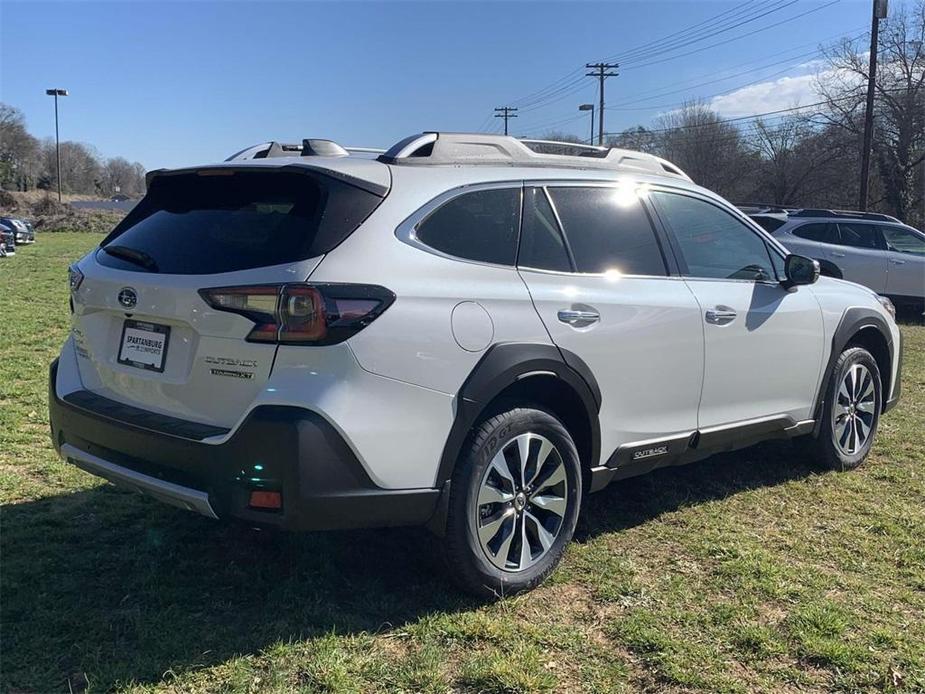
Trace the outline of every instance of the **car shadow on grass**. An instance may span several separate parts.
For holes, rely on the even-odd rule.
[[[307,639],[328,633],[346,634],[380,631],[418,620],[422,615],[472,609],[480,603],[457,592],[448,582],[438,557],[439,543],[421,528],[300,534],[258,532],[236,525],[222,525],[107,486],[2,507],[2,564],[3,688],[30,691],[67,691],[68,680],[81,682],[84,672],[95,692],[130,682],[158,682],[168,673],[214,665],[240,654],[252,654],[276,643]],[[789,443],[770,443],[742,452],[715,457],[688,467],[661,470],[644,477],[620,482],[591,498],[577,540],[638,525],[677,508],[809,475],[811,470],[795,461]]]

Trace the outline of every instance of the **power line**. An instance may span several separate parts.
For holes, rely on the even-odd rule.
[[[842,0],[832,0],[828,3],[774,23],[753,30],[737,36],[683,53],[639,64],[631,64],[624,69],[637,69],[674,60],[707,50],[739,40],[795,20],[826,8],[841,1]]]
[[[778,2],[768,7],[758,8],[764,10],[724,26],[719,26],[712,28],[708,31],[701,31],[692,36],[684,37],[680,40],[672,41],[670,45],[660,47],[656,46],[651,49],[637,52],[628,56],[615,56],[615,59],[620,59],[623,63],[628,64],[677,50],[727,32],[750,23],[791,6],[799,0],[788,0],[784,2]]]
[[[516,111],[519,109],[506,106],[502,107],[498,107],[493,110],[495,111],[494,118],[504,118],[504,135],[508,135],[508,122],[510,118],[516,118],[517,116]]]
[[[795,112],[819,106],[827,105],[834,102],[856,99],[856,94],[825,100],[798,106],[745,116],[716,120],[704,123],[698,123],[655,129],[646,129],[646,133],[662,133],[680,130],[714,126],[718,124],[732,123],[759,119],[765,117]],[[628,133],[631,129],[621,131],[604,133],[609,136],[617,136]],[[898,88],[886,91],[894,92],[906,90]]]
[[[523,107],[542,101],[554,94],[568,88],[578,82],[582,82],[581,67],[570,72],[547,86],[511,102]],[[739,13],[747,6],[753,4],[756,0],[748,0],[733,8],[723,11],[687,28],[679,30],[666,36],[635,47],[628,50],[633,51],[669,38],[685,34],[705,24],[713,23],[720,18],[726,15]]]
[[[586,73],[586,76],[595,77],[599,80],[599,117],[598,140],[599,145],[603,145],[604,125],[604,111],[605,107],[604,92],[604,85],[606,77],[618,76],[619,73],[610,71],[619,68],[619,64],[601,62],[599,63],[589,63],[584,67],[594,71]]]
[[[862,26],[848,32],[831,35],[821,39],[793,46],[782,51],[778,50],[772,55],[742,63],[736,67],[752,66],[766,61],[770,58],[779,58],[784,54],[811,46],[817,46],[814,50],[801,53],[760,66],[698,84],[691,84],[692,80],[701,77],[713,76],[716,72],[700,75],[636,93],[634,97],[640,97],[650,94],[654,94],[653,98],[677,92],[663,92],[665,88],[683,85],[692,88],[722,81],[794,60],[815,55],[821,52],[818,47],[821,43],[849,37],[852,41],[866,34],[866,28]],[[648,99],[634,98],[634,100],[620,102],[614,105],[625,105],[639,102]]]
[[[669,55],[656,60],[648,59],[706,39],[786,8],[793,4],[793,0],[780,0],[768,10],[767,6],[748,9],[743,15],[743,10],[749,2],[721,13],[688,28],[649,42],[618,55],[631,55],[629,69],[636,69],[677,59],[750,36],[821,10],[841,0],[833,0],[826,4],[737,36],[673,56]],[[535,110],[561,100],[580,90],[582,80],[577,69],[559,80],[527,97],[514,101],[523,111]],[[668,48],[660,48],[656,45],[672,37],[684,38]],[[640,49],[655,45],[655,49],[644,51]],[[718,21],[724,15],[732,15]],[[727,23],[732,20],[736,20],[733,25]],[[625,68],[626,63],[621,63]]]
[[[689,79],[670,83],[662,87],[636,93],[639,97],[607,105],[610,110],[625,111],[643,111],[659,109],[677,108],[684,103],[661,104],[644,106],[633,108],[621,108],[622,106],[641,103],[662,97],[687,91],[696,88],[729,80],[749,74],[753,74],[781,64],[817,55],[822,51],[815,49],[790,55],[782,60],[777,60],[767,63],[769,56],[743,63],[743,66],[757,66],[703,82],[693,83]],[[697,98],[711,99],[759,83],[790,71],[794,66],[763,75],[758,79],[736,85],[720,92]],[[538,125],[534,125],[524,132],[533,132],[578,120],[581,116],[569,116],[569,117],[542,122]],[[864,33],[856,34],[864,28],[859,26],[850,32],[831,35],[824,38],[823,42],[848,37],[854,41]],[[819,43],[815,41],[792,46],[781,53],[787,53]],[[681,89],[666,90],[665,87],[684,85]],[[526,114],[541,107],[525,110]],[[566,93],[561,99],[570,95]],[[780,56],[781,51],[775,55]]]

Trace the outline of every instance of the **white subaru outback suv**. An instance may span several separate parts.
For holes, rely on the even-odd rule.
[[[258,147],[221,164],[150,173],[147,196],[99,245],[70,269],[73,329],[49,374],[52,442],[66,461],[109,480],[210,517],[301,530],[370,526],[426,525],[442,537],[452,574],[466,589],[483,594],[509,594],[536,586],[554,568],[571,538],[583,499],[609,482],[773,438],[795,438],[826,468],[853,469],[868,455],[881,416],[900,398],[900,335],[887,302],[859,285],[820,276],[816,262],[788,252],[747,217],[664,160],[635,152],[523,141],[501,136],[427,133],[403,140],[376,159],[353,156],[332,143],[306,141],[303,148]]]

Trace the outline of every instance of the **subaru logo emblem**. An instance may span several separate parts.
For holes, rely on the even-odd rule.
[[[123,308],[130,309],[135,307],[137,303],[137,295],[135,289],[126,286],[125,288],[121,289],[118,295],[118,302]]]

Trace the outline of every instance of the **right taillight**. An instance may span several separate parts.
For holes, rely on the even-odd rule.
[[[329,345],[344,341],[368,325],[394,301],[395,295],[386,288],[375,285],[325,283],[321,284],[293,284],[239,286],[202,289],[199,294],[215,310],[230,312],[245,316],[256,324],[247,337],[247,341],[302,345]]]

